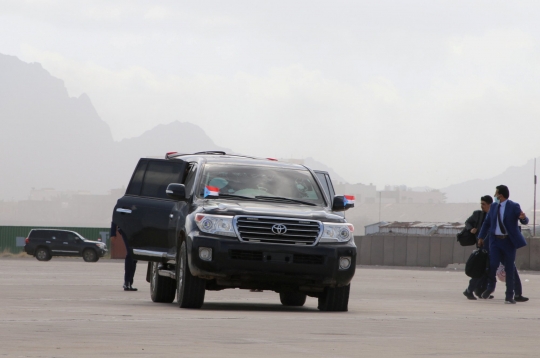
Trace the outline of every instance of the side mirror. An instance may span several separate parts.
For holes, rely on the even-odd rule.
[[[186,199],[186,192],[184,184],[172,183],[170,183],[167,187],[166,192],[167,196],[173,199],[180,201],[185,201]]]
[[[345,195],[343,196],[335,196],[333,200],[332,212],[333,211],[345,211],[349,209],[354,207],[355,201],[355,196]]]

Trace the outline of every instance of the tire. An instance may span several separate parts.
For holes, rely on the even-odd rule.
[[[151,269],[150,288],[151,298],[153,302],[164,303],[173,303],[176,293],[176,281],[172,278],[161,276],[158,273],[159,263],[153,262],[151,265]]]
[[[306,294],[296,291],[287,291],[285,292],[280,292],[280,299],[281,303],[285,306],[295,306],[299,307],[304,305],[306,301]]]
[[[49,250],[48,249],[43,247],[38,247],[35,252],[35,256],[38,261],[47,261],[51,260],[52,257]]]
[[[82,256],[85,262],[94,262],[98,261],[99,258],[96,251],[92,249],[85,249],[82,254]]]
[[[321,311],[348,311],[348,304],[350,289],[350,284],[342,287],[335,287],[333,288],[327,287],[318,299],[318,309]]]
[[[186,242],[183,240],[178,253],[176,262],[177,296],[178,306],[181,308],[193,308],[197,309],[201,307],[204,302],[206,281],[194,276],[191,274],[187,260],[187,249]]]

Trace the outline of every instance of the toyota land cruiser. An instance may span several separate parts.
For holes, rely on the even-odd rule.
[[[179,308],[199,308],[204,304],[205,290],[222,290],[228,288],[259,290],[272,290],[278,293],[282,304],[289,306],[303,306],[307,296],[318,298],[318,308],[323,311],[347,311],[350,287],[356,264],[356,248],[353,238],[353,226],[346,222],[341,212],[354,206],[354,197],[335,196],[328,173],[314,171],[304,166],[263,159],[227,154],[223,152],[204,152],[192,154],[168,153],[165,159],[140,158],[124,196],[118,200],[113,213],[113,221],[121,228],[136,259],[148,261],[147,279],[150,283],[151,299],[155,302],[173,302],[176,295]]]

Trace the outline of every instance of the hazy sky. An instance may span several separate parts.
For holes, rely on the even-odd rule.
[[[243,1],[44,1],[0,0],[0,53],[17,56],[27,62],[40,62],[51,74],[64,80],[71,96],[88,93],[102,119],[110,125],[115,140],[136,136],[158,124],[177,120],[192,122],[202,127],[219,145],[247,154],[277,157],[312,157],[329,165],[351,182],[440,187],[470,179],[492,177],[512,165],[520,165],[540,154],[539,134],[540,124],[540,2],[536,1]]]

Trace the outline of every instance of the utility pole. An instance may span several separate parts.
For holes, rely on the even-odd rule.
[[[536,166],[536,159],[535,157],[534,164],[534,203],[533,212],[533,237],[536,237],[536,231],[535,233],[536,227],[536,189],[537,185]]]
[[[379,195],[379,225],[380,227],[381,217],[381,203],[382,201],[381,196],[382,192],[380,190]]]

